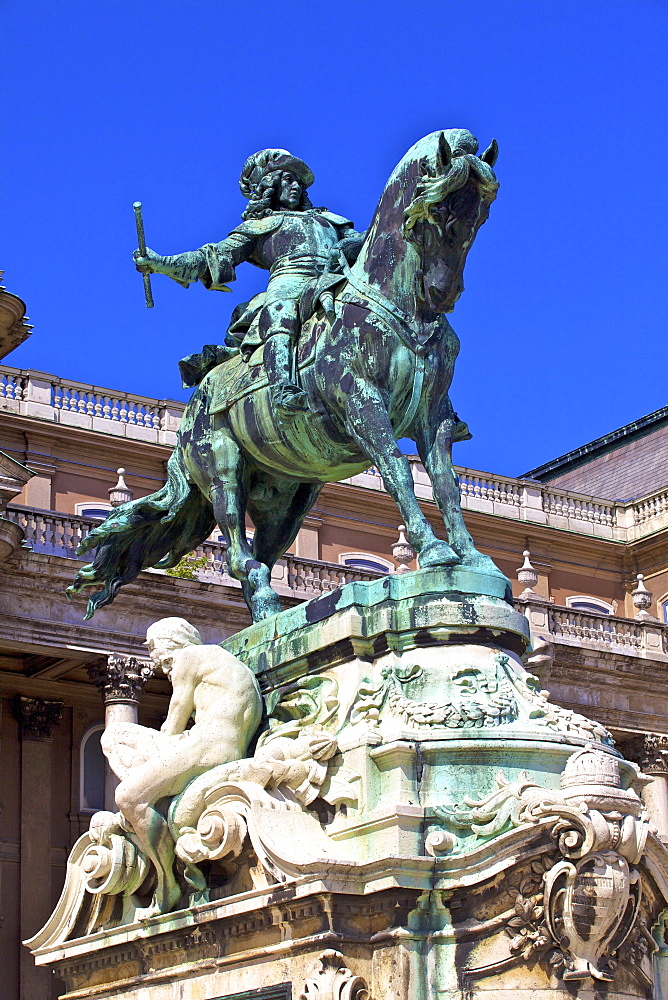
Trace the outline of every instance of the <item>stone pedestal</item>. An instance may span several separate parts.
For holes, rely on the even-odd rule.
[[[131,837],[105,813],[74,848],[62,901],[45,927],[29,943],[39,964],[54,965],[73,999],[131,1000],[204,1000],[290,986],[294,998],[344,1000],[518,1000],[605,996],[619,1000],[652,996],[658,946],[651,932],[668,899],[668,852],[651,830],[638,792],[647,780],[616,752],[603,726],[551,704],[521,660],[528,647],[528,621],[506,602],[504,579],[460,568],[426,570],[356,583],[254,625],[225,641],[225,647],[257,671],[269,718],[252,759],[213,769],[195,780],[172,804],[168,814],[178,857],[197,866],[207,889],[185,892],[180,911],[140,920],[150,871]]]

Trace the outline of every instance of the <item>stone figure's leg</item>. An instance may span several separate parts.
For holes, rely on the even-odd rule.
[[[270,586],[271,572],[268,566],[254,557],[246,537],[245,518],[247,503],[247,480],[244,471],[244,460],[241,451],[229,432],[220,428],[215,434],[214,453],[215,468],[210,493],[215,518],[225,537],[228,547],[227,559],[230,574],[241,582],[242,589],[254,622],[275,614],[281,610],[280,598]]]
[[[162,791],[156,782],[156,773],[162,773],[161,763],[150,761],[130,771],[116,789],[116,803],[122,814],[131,827],[143,851],[154,867],[157,875],[157,885],[151,910],[146,916],[169,911],[175,907],[181,897],[181,890],[173,872],[174,856],[174,842],[165,819],[153,803],[170,791]]]
[[[451,452],[454,429],[457,421],[447,395],[417,418],[413,431],[420,457],[432,482],[435,500],[443,517],[450,543],[464,564],[499,574],[500,572],[490,557],[479,552],[465,524],[461,508],[459,484],[452,462]]]
[[[270,484],[276,487],[276,500],[274,504],[267,502],[249,505],[250,513],[256,528],[253,545],[254,557],[271,568],[293,542],[306,515],[314,504],[322,488],[322,484],[304,483],[296,483],[287,480],[271,479]]]
[[[420,566],[451,565],[460,561],[458,556],[448,543],[437,538],[420,508],[415,495],[410,466],[395,440],[394,433],[381,393],[375,386],[367,382],[349,392],[345,403],[348,428],[362,450],[377,467],[383,478],[386,488],[399,507],[411,544],[417,552]]]

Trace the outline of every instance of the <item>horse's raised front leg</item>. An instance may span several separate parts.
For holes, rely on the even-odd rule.
[[[367,382],[362,388],[354,390],[348,395],[346,403],[346,414],[348,429],[362,450],[379,470],[387,490],[398,505],[410,542],[417,554],[420,566],[451,565],[459,562],[459,556],[447,542],[437,538],[423,513],[415,496],[413,480],[409,463],[396,442],[392,425],[380,392]]]
[[[490,557],[478,551],[465,524],[461,508],[459,483],[452,463],[451,451],[454,429],[458,421],[446,396],[434,407],[417,420],[413,430],[420,457],[431,480],[435,499],[444,521],[450,543],[464,564],[500,575],[500,571]]]
[[[281,612],[280,598],[270,586],[271,570],[267,565],[254,558],[246,537],[245,522],[247,499],[247,484],[242,453],[230,433],[220,429],[215,435],[214,452],[215,472],[210,489],[210,495],[216,520],[225,537],[228,547],[227,559],[230,575],[239,580],[254,622]]]

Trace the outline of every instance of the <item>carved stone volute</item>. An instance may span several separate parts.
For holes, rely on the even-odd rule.
[[[14,712],[21,725],[21,736],[22,740],[49,742],[53,739],[53,730],[60,720],[63,712],[63,703],[59,701],[52,701],[21,696],[17,696],[14,700]]]
[[[310,977],[306,982],[304,991],[300,996],[300,1000],[370,1000],[370,995],[365,980],[361,977],[355,976],[347,966],[343,954],[333,949],[328,949],[320,955],[317,965],[311,970]]]

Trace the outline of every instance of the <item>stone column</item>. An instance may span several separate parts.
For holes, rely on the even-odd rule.
[[[304,520],[296,538],[295,547],[295,553],[298,558],[320,560],[320,549],[319,532],[322,525],[322,519],[315,516],[308,515]]]
[[[652,783],[646,786],[643,790],[642,796],[648,810],[651,822],[657,827],[660,838],[668,842],[668,736],[649,734],[644,737],[644,758],[642,764],[642,770],[653,779]]]
[[[51,746],[54,728],[62,717],[63,702],[17,696],[13,705],[21,728],[20,903],[20,929],[21,941],[31,936],[44,925],[52,910],[51,885]],[[28,948],[20,947],[20,1000],[52,1000],[52,974],[49,969],[36,967]]]
[[[89,677],[101,692],[105,708],[105,726],[122,722],[137,723],[139,702],[144,685],[154,672],[154,667],[149,662],[112,653],[106,660],[88,666]],[[118,784],[118,780],[106,763],[105,766],[105,809],[115,810],[115,789]]]

